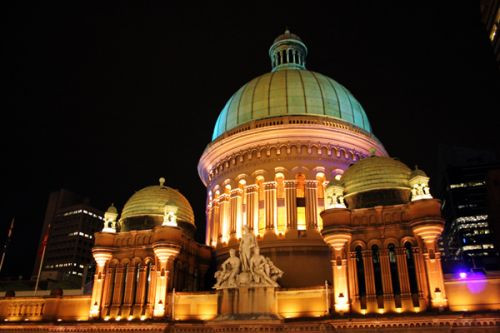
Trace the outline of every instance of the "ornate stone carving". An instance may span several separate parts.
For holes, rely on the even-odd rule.
[[[234,249],[229,250],[230,257],[223,262],[220,269],[214,275],[217,281],[213,288],[216,289],[222,289],[244,287],[279,287],[277,280],[283,275],[283,271],[274,265],[271,259],[260,254],[260,250],[254,234],[247,229],[246,225],[243,228],[244,233],[240,242],[239,250],[240,258],[237,257]]]

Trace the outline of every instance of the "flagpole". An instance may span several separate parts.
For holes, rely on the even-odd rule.
[[[48,234],[50,229],[50,225],[49,223],[47,230],[47,231],[42,242],[42,248],[43,246],[40,262],[37,277],[35,286],[34,295],[35,296],[36,296],[38,289],[39,282],[45,254],[46,249],[48,240]]]
[[[9,244],[13,229],[15,220],[15,217],[13,217],[8,233],[7,238],[3,247],[3,251],[2,256],[0,262],[0,272],[2,270],[6,253],[8,244]]]
[[[38,272],[37,277],[36,283],[35,285],[34,296],[36,296],[38,288],[39,282],[40,277],[43,264],[45,253],[45,249],[46,247],[44,246],[41,258]]]

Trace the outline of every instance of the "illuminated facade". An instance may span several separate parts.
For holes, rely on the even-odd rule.
[[[389,157],[383,146],[374,136],[363,108],[343,86],[328,77],[305,69],[307,48],[298,36],[287,31],[275,40],[269,51],[273,71],[248,82],[231,97],[217,120],[212,141],[201,156],[197,171],[207,188],[206,244],[198,244],[193,237],[196,226],[190,204],[181,193],[168,187],[162,177],[159,185],[149,186],[133,194],[120,212],[113,206],[104,215],[104,228],[95,234],[95,245],[92,252],[97,264],[92,295],[55,297],[6,297],[0,300],[0,329],[17,330],[105,332],[169,331],[198,332],[378,331],[389,328],[417,331],[428,330],[448,332],[455,325],[471,331],[479,327],[483,332],[496,332],[500,321],[500,275],[444,278],[436,242],[444,227],[439,201],[432,198],[426,174]],[[213,257],[216,261],[214,286],[203,285]],[[463,316],[454,311],[484,311]]]

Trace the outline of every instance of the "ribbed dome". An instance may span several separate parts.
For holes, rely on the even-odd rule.
[[[186,222],[195,225],[194,220],[194,214],[191,206],[187,199],[178,191],[166,186],[157,185],[145,187],[133,194],[126,203],[123,209],[120,221],[130,218],[146,216],[155,217],[163,217],[164,213],[164,208],[166,204],[176,206],[178,209],[176,213],[178,221]]]
[[[352,124],[366,131],[371,133],[371,127],[365,112],[360,104],[345,87],[329,77],[312,71],[293,69],[284,69],[267,73],[252,80],[240,88],[229,100],[218,117],[213,134],[212,140],[216,139],[227,131],[254,120],[280,116],[295,115],[324,116],[342,120]]]
[[[372,156],[361,160],[350,166],[344,173],[341,180],[344,186],[344,193],[346,198],[355,194],[376,190],[386,190],[391,189],[406,190],[410,191],[409,179],[411,171],[404,163],[389,157]]]

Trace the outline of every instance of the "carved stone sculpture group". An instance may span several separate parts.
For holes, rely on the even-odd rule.
[[[283,271],[276,267],[270,259],[260,254],[260,250],[254,235],[245,225],[239,247],[239,253],[240,257],[237,257],[235,249],[230,249],[229,254],[231,255],[222,264],[220,269],[214,275],[217,281],[213,288],[218,289],[245,287],[255,287],[259,286],[268,287],[278,287],[277,279],[283,275]]]

